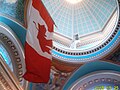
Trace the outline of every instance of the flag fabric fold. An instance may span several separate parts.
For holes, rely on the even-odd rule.
[[[54,23],[52,19],[46,9],[41,0],[32,0],[32,4],[30,12],[30,19],[28,23],[28,29],[26,37],[25,50],[25,55],[26,71],[24,75],[23,74],[24,79],[28,80],[29,82],[40,83],[47,83],[49,81],[50,75],[51,61],[52,57],[51,53],[52,43],[52,35],[53,31]]]

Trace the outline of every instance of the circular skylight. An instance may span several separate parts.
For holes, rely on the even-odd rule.
[[[80,2],[81,1],[83,0],[65,0],[68,2],[72,4],[75,4]]]

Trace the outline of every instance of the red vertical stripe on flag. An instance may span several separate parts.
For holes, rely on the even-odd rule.
[[[24,78],[29,81],[31,82],[38,83],[47,83],[48,82],[50,77],[49,78],[51,65],[51,60],[48,59],[44,57],[39,55],[27,42],[25,45],[25,46],[27,50],[26,49],[25,56],[26,54],[25,60],[27,65],[26,66],[27,71],[24,75]]]

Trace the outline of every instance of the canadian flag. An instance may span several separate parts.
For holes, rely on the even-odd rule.
[[[49,80],[51,64],[52,54],[51,56],[52,40],[52,35],[54,26],[54,22],[53,21],[43,4],[41,0],[32,0],[32,4],[30,14],[30,19],[28,23],[28,29],[26,38],[25,49],[25,55],[26,69],[26,73],[23,75],[24,79],[25,79],[31,82],[38,83],[47,83]]]

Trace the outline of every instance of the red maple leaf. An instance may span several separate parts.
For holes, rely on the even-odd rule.
[[[50,47],[52,47],[52,40],[50,40],[46,39],[46,29],[44,25],[40,25],[38,22],[38,28],[37,27],[35,22],[33,20],[33,22],[35,25],[37,30],[38,30],[38,34],[37,37],[39,41],[39,45],[40,45],[42,51],[45,52],[49,53],[50,55]]]

